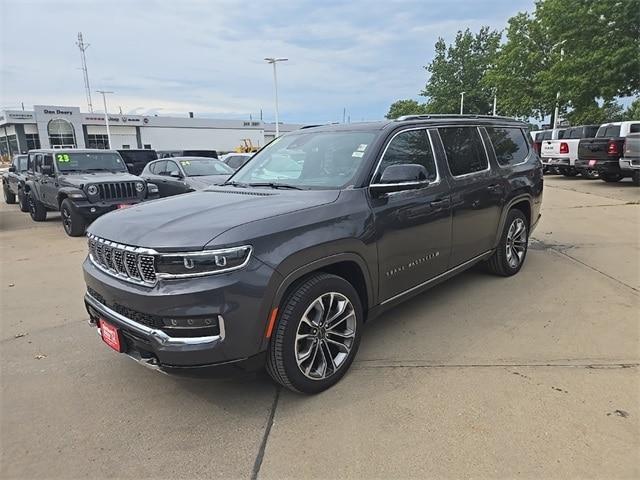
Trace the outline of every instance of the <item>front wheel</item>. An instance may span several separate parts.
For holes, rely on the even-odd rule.
[[[523,212],[517,209],[513,209],[508,213],[498,248],[487,262],[489,270],[496,275],[505,276],[510,276],[516,274],[521,268],[525,260],[528,247],[528,222]]]
[[[274,380],[290,390],[309,394],[318,393],[331,387],[343,377],[353,361],[359,346],[363,321],[363,311],[361,301],[354,287],[342,277],[320,272],[307,277],[294,286],[282,303],[268,351],[267,370]]]
[[[7,184],[3,184],[3,189],[4,199],[6,204],[15,204],[16,202],[15,194],[9,190],[9,189]]]
[[[74,237],[81,236],[85,233],[86,225],[85,219],[75,211],[71,202],[68,198],[61,202],[60,210],[64,229],[67,235]]]

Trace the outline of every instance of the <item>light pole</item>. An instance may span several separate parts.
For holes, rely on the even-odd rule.
[[[108,142],[108,148],[111,149],[112,145],[112,143],[109,125],[108,119],[108,115],[106,99],[106,94],[112,94],[115,92],[111,91],[98,90],[96,91],[102,95],[105,115],[105,123],[107,132]]]
[[[494,89],[493,107],[493,116],[496,116],[497,97],[497,89]]]
[[[463,113],[464,103],[464,97],[465,93],[464,91],[460,93],[460,98],[461,96],[460,103],[460,115],[464,114]]]
[[[556,96],[556,101],[554,113],[554,120],[552,128],[556,129],[558,124],[559,108],[560,91],[558,89]],[[555,44],[550,48],[552,52],[556,47],[564,45],[566,39],[562,41]],[[564,55],[564,50],[565,49],[561,48],[560,53],[560,61],[562,63]]]
[[[278,99],[277,74],[276,67],[277,62],[283,62],[289,60],[286,58],[282,58],[268,57],[263,59],[268,63],[273,65],[274,87],[275,93],[275,114],[276,130],[275,137],[277,138],[279,135],[279,122]]]

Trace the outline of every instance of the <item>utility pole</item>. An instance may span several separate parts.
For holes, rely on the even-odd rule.
[[[497,97],[497,90],[494,90],[493,107],[493,116],[496,116]]]
[[[560,92],[558,89],[556,96],[556,103],[554,113],[554,120],[552,128],[554,129],[558,128],[559,105],[560,96]],[[564,48],[561,48],[560,53],[560,62],[564,61],[563,60],[564,54]]]
[[[344,107],[343,110],[342,122],[343,124],[345,123],[346,115],[346,107]]]
[[[85,51],[90,45],[84,43],[83,38],[82,32],[78,32],[78,40],[76,43],[81,53],[82,69],[84,77],[85,89],[86,96],[89,112],[93,114],[93,109],[91,95],[91,91],[90,87],[87,67],[86,62],[86,58]]]
[[[273,65],[274,87],[275,93],[275,115],[276,129],[275,138],[279,137],[279,122],[278,99],[277,74],[276,67],[277,62],[281,62],[289,60],[286,58],[282,58],[268,57],[263,59],[268,63]]]
[[[105,123],[107,132],[109,148],[110,150],[112,147],[112,143],[109,124],[108,117],[107,105],[106,100],[106,94],[112,94],[115,92],[111,91],[97,90],[97,92],[101,94],[103,99],[104,108],[105,116]]]
[[[460,103],[460,115],[464,114],[463,113],[464,103],[464,97],[465,93],[464,91],[460,93],[460,98],[461,96]]]

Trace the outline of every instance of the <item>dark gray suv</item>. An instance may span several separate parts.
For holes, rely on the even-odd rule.
[[[89,229],[89,254],[83,266],[87,287],[85,299],[91,323],[97,326],[105,343],[148,366],[170,372],[203,371],[224,365],[249,367],[264,366],[277,382],[297,392],[316,393],[333,385],[345,374],[355,357],[365,323],[388,308],[482,261],[495,274],[507,276],[517,273],[525,260],[529,235],[539,220],[543,186],[542,165],[530,142],[525,124],[506,118],[471,116],[411,116],[388,122],[322,126],[300,130],[275,139],[232,176],[227,184],[114,212],[97,219]]]

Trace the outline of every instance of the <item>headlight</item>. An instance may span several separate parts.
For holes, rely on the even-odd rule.
[[[136,183],[135,187],[137,192],[142,192],[144,189],[144,183],[140,182],[136,182]]]
[[[97,195],[98,191],[98,189],[96,185],[90,185],[87,187],[87,191],[88,195],[93,196]]]
[[[242,246],[225,249],[213,250],[207,250],[199,252],[192,252],[161,254],[157,257],[156,264],[157,276],[160,278],[179,278],[208,275],[232,271],[242,268],[248,263],[252,250],[252,246]]]

